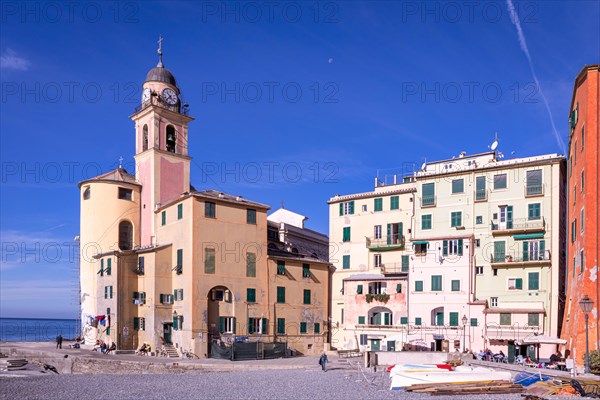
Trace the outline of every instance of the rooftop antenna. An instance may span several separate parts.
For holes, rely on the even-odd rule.
[[[421,171],[425,171],[427,167],[427,162],[425,157],[425,160],[421,167]]]
[[[498,138],[497,131],[495,134],[495,138],[494,142],[488,147],[493,151],[495,151],[497,148],[499,143]]]
[[[122,164],[123,158],[121,155],[118,160],[119,160],[119,167],[117,168],[122,169]]]

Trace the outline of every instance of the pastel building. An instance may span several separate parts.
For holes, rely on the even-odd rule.
[[[566,307],[561,338],[567,340],[564,350],[570,352],[578,365],[583,365],[586,346],[585,339],[585,316],[579,304],[585,294],[593,301],[592,311],[588,313],[589,325],[589,351],[600,349],[600,332],[598,328],[598,306],[600,299],[600,286],[598,280],[598,264],[600,231],[599,210],[600,195],[599,190],[599,170],[600,138],[598,120],[600,113],[599,65],[584,66],[575,80],[569,118],[569,136],[567,194],[566,208],[568,225],[566,264]]]
[[[190,183],[190,166],[188,124],[192,121],[175,77],[163,66],[161,52],[158,65],[149,71],[144,82],[141,104],[131,117],[135,126],[136,160],[135,176],[121,168],[79,183],[81,194],[81,300],[83,331],[90,342],[101,339],[116,343],[119,350],[134,350],[146,341],[155,349],[165,346],[179,354],[190,351],[201,357],[210,356],[212,343],[231,343],[236,336],[247,336],[251,342],[288,342],[290,347],[302,353],[317,353],[323,350],[328,337],[327,319],[330,271],[327,259],[327,237],[302,227],[294,227],[295,238],[287,241],[293,244],[303,239],[312,244],[295,250],[283,248],[276,254],[270,253],[267,213],[270,207],[264,204],[213,190],[196,190]],[[285,263],[283,276],[276,268]]]

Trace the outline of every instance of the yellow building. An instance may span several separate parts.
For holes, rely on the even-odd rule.
[[[174,354],[193,353],[200,357],[210,356],[212,350],[226,348],[237,340],[262,343],[285,342],[289,348],[306,355],[323,351],[328,335],[328,292],[330,273],[327,258],[328,237],[297,226],[292,242],[313,241],[306,249],[268,248],[267,231],[267,205],[212,190],[196,191],[190,183],[190,158],[188,151],[188,107],[182,101],[175,77],[162,64],[161,50],[158,65],[149,72],[143,85],[142,103],[131,117],[136,128],[136,176],[121,168],[80,183],[81,207],[81,300],[83,331],[89,343],[99,339],[116,343],[118,350],[134,350],[146,341],[155,350],[164,346]]]

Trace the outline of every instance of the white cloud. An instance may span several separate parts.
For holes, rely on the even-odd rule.
[[[7,70],[17,70],[24,71],[28,70],[30,65],[30,61],[24,58],[18,56],[12,49],[8,48],[4,53],[5,54],[0,55],[0,69]]]

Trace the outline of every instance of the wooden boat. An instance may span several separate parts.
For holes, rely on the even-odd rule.
[[[391,390],[402,390],[407,387],[412,385],[430,383],[443,383],[454,384],[472,382],[489,382],[502,380],[507,381],[511,381],[511,373],[507,371],[498,371],[482,367],[475,367],[459,366],[453,371],[437,368],[423,368],[424,370],[417,370],[404,367],[398,368],[394,367],[390,373],[391,381]]]

